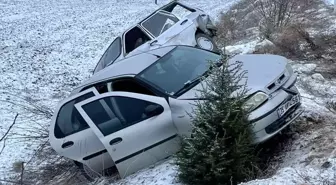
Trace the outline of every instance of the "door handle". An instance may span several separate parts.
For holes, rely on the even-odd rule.
[[[122,140],[123,139],[119,137],[114,139],[113,139],[108,143],[111,145],[115,145],[121,142]]]
[[[60,146],[63,148],[68,148],[74,145],[74,142],[73,141],[69,141],[64,143]]]
[[[181,25],[185,24],[188,20],[187,18],[186,20],[185,20],[179,24]]]

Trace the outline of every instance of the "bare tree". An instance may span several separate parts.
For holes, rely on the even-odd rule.
[[[270,38],[271,34],[275,32],[275,31],[284,27],[289,24],[290,21],[292,16],[295,5],[296,0],[260,0],[255,3],[255,7],[256,7],[259,14],[262,18],[262,19],[260,23],[260,27],[261,31],[266,38]]]

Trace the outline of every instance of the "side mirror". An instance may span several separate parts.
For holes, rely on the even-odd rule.
[[[151,117],[156,116],[160,114],[164,111],[164,108],[160,105],[150,105],[146,107],[144,112],[146,116]]]

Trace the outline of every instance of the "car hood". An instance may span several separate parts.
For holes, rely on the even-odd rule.
[[[287,59],[284,57],[275,55],[263,54],[245,54],[243,55],[238,55],[230,59],[228,63],[233,63],[236,61],[240,61],[243,63],[242,70],[247,70],[247,86],[248,90],[247,95],[253,94],[257,91],[262,91],[269,94],[270,92],[267,87],[279,78],[283,74],[285,73],[286,69]],[[202,82],[197,85],[177,98],[180,99],[193,99],[200,95],[199,89],[201,91],[204,85],[205,88],[206,84]],[[288,80],[289,77],[286,77],[283,81]],[[246,82],[244,80],[242,83]]]

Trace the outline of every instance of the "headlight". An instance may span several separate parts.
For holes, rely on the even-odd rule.
[[[259,92],[255,93],[252,97],[247,100],[243,106],[243,109],[250,112],[251,111],[252,111],[262,104],[266,101],[268,100],[268,95],[262,92]]]

